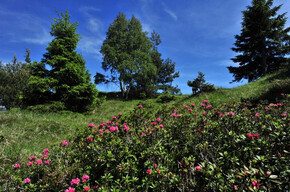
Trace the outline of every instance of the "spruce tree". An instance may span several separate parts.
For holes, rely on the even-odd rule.
[[[34,97],[45,98],[46,102],[40,99],[38,100],[45,103],[58,102],[63,103],[67,110],[82,112],[87,111],[91,105],[95,102],[97,93],[94,83],[90,83],[90,75],[86,69],[85,62],[81,55],[75,51],[80,35],[76,33],[78,23],[71,23],[69,14],[67,10],[65,13],[58,13],[58,18],[53,19],[50,33],[54,38],[46,49],[48,53],[45,53],[41,63],[36,63],[32,65],[34,76],[30,79],[30,83],[40,94]],[[46,69],[45,65],[49,66],[50,70]],[[39,105],[44,103],[35,103]],[[38,87],[41,87],[40,91]]]
[[[265,75],[279,70],[280,66],[286,63],[288,59],[284,56],[290,53],[289,46],[289,34],[290,28],[285,28],[286,19],[285,14],[277,15],[278,10],[283,6],[281,5],[271,8],[273,4],[273,0],[253,0],[251,6],[247,6],[247,9],[243,13],[243,17],[241,34],[234,37],[236,38],[235,47],[231,49],[239,54],[232,59],[232,61],[240,65],[237,67],[228,66],[229,72],[233,74],[234,80],[232,81],[237,82],[246,79],[250,82]]]

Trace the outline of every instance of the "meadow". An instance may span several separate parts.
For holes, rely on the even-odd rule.
[[[0,187],[1,191],[190,191],[289,191],[289,79],[287,75],[273,74],[257,81],[234,89],[226,89],[220,88],[213,92],[194,97],[187,95],[176,96],[173,101],[166,103],[160,103],[159,99],[122,101],[117,99],[108,99],[90,113],[83,114],[67,112],[53,113],[39,113],[15,109],[0,113],[0,142],[1,146],[0,161],[1,176]],[[259,101],[265,99],[269,101]]]

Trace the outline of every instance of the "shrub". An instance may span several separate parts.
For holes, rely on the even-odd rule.
[[[175,99],[175,96],[169,93],[169,91],[164,92],[166,93],[161,94],[158,98],[158,100],[162,103],[164,103],[172,101]]]
[[[57,101],[53,102],[51,102],[47,104],[38,105],[30,106],[26,109],[28,110],[42,113],[51,112],[57,112],[65,110],[65,106],[64,103]]]

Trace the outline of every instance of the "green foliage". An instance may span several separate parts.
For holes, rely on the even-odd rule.
[[[8,109],[15,107],[19,107],[22,106],[22,102],[21,102],[23,94],[23,93],[27,88],[27,84],[30,73],[27,63],[18,62],[16,57],[14,54],[14,58],[11,63],[8,63],[4,64],[0,62],[0,105],[4,106]]]
[[[67,11],[64,13],[58,13],[58,18],[55,18],[52,24],[50,33],[54,38],[47,48],[47,52],[43,55],[44,57],[41,63],[35,63],[31,64],[32,74],[28,84],[29,84],[30,88],[26,93],[24,101],[28,105],[46,104],[55,101],[63,103],[68,110],[79,112],[83,112],[89,110],[92,105],[96,103],[97,99],[97,91],[95,88],[94,84],[90,83],[90,75],[86,69],[85,62],[80,54],[75,52],[80,35],[76,33],[78,23],[70,23],[70,16]],[[49,65],[51,69],[47,71],[45,65]]]
[[[108,77],[100,73],[96,73],[95,78],[95,84],[106,83],[114,83],[120,87],[123,97],[128,98],[129,94],[133,96],[139,95],[136,93],[145,92],[147,97],[150,97],[154,95],[157,90],[169,90],[173,92],[177,92],[180,90],[176,87],[172,87],[171,84],[174,78],[178,78],[179,74],[175,72],[175,63],[169,58],[165,60],[161,59],[161,54],[158,52],[157,47],[161,42],[160,36],[155,32],[152,33],[151,40],[147,37],[145,32],[142,31],[142,26],[139,20],[134,16],[128,21],[123,13],[119,13],[117,17],[113,22],[108,29],[106,38],[103,43],[101,50],[103,57],[102,67],[105,71],[109,71],[111,73]]]
[[[28,110],[36,112],[45,113],[54,112],[58,112],[64,110],[65,110],[65,106],[64,103],[57,101],[49,103],[44,104],[36,105],[35,105],[27,107],[27,111]]]
[[[166,103],[174,100],[175,98],[175,96],[169,93],[171,92],[167,91],[166,92],[162,94],[158,97],[158,101],[159,99],[161,103]]]
[[[26,166],[28,159],[23,162],[15,161],[5,168],[3,190],[10,190],[21,187],[25,191],[63,191],[70,187],[82,191],[84,187],[97,188],[102,191],[234,191],[235,187],[241,191],[289,191],[289,181],[289,150],[286,144],[290,140],[288,127],[289,119],[289,104],[287,100],[281,103],[253,106],[243,103],[234,102],[215,106],[211,101],[205,100],[201,103],[186,105],[167,105],[156,107],[149,103],[140,104],[131,112],[114,116],[111,121],[99,124],[92,124],[79,130],[78,134],[67,142],[63,142],[49,150],[46,156],[32,160],[33,164],[29,167]],[[31,178],[31,183],[24,184],[24,178]],[[81,179],[77,185],[70,182],[77,178]],[[12,168],[16,163],[20,163],[21,168]],[[42,159],[42,163],[38,165],[34,162],[38,159]],[[87,175],[90,179],[83,179]],[[50,160],[49,164],[44,162]],[[13,177],[9,177],[12,173]]]
[[[290,37],[289,35],[290,27],[285,28],[286,20],[285,13],[277,15],[277,13],[282,5],[271,8],[273,4],[273,0],[253,0],[252,5],[247,7],[247,8],[243,13],[243,18],[241,34],[234,37],[236,38],[235,47],[231,49],[239,54],[234,58],[232,58],[233,62],[238,63],[240,67],[235,67],[229,66],[228,69],[233,74],[234,80],[232,81],[241,81],[242,79],[246,79],[250,82],[275,71],[279,70],[282,65],[289,65],[289,59],[284,57],[290,53],[290,48],[289,43]]]
[[[205,76],[202,72],[199,72],[198,75],[198,77],[192,81],[188,81],[187,83],[189,87],[193,87],[192,88],[193,95],[197,95],[204,92],[210,92],[215,90],[214,85],[207,83],[205,83],[204,75]]]

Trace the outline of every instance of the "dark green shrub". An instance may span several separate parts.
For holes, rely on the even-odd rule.
[[[57,102],[53,102],[46,104],[31,106],[28,107],[27,110],[43,113],[50,112],[57,112],[62,111],[66,109],[65,106],[65,104],[61,102],[55,101]]]
[[[164,103],[172,101],[175,99],[175,96],[169,93],[169,91],[164,92],[166,93],[161,94],[158,98],[158,100],[162,103]]]

